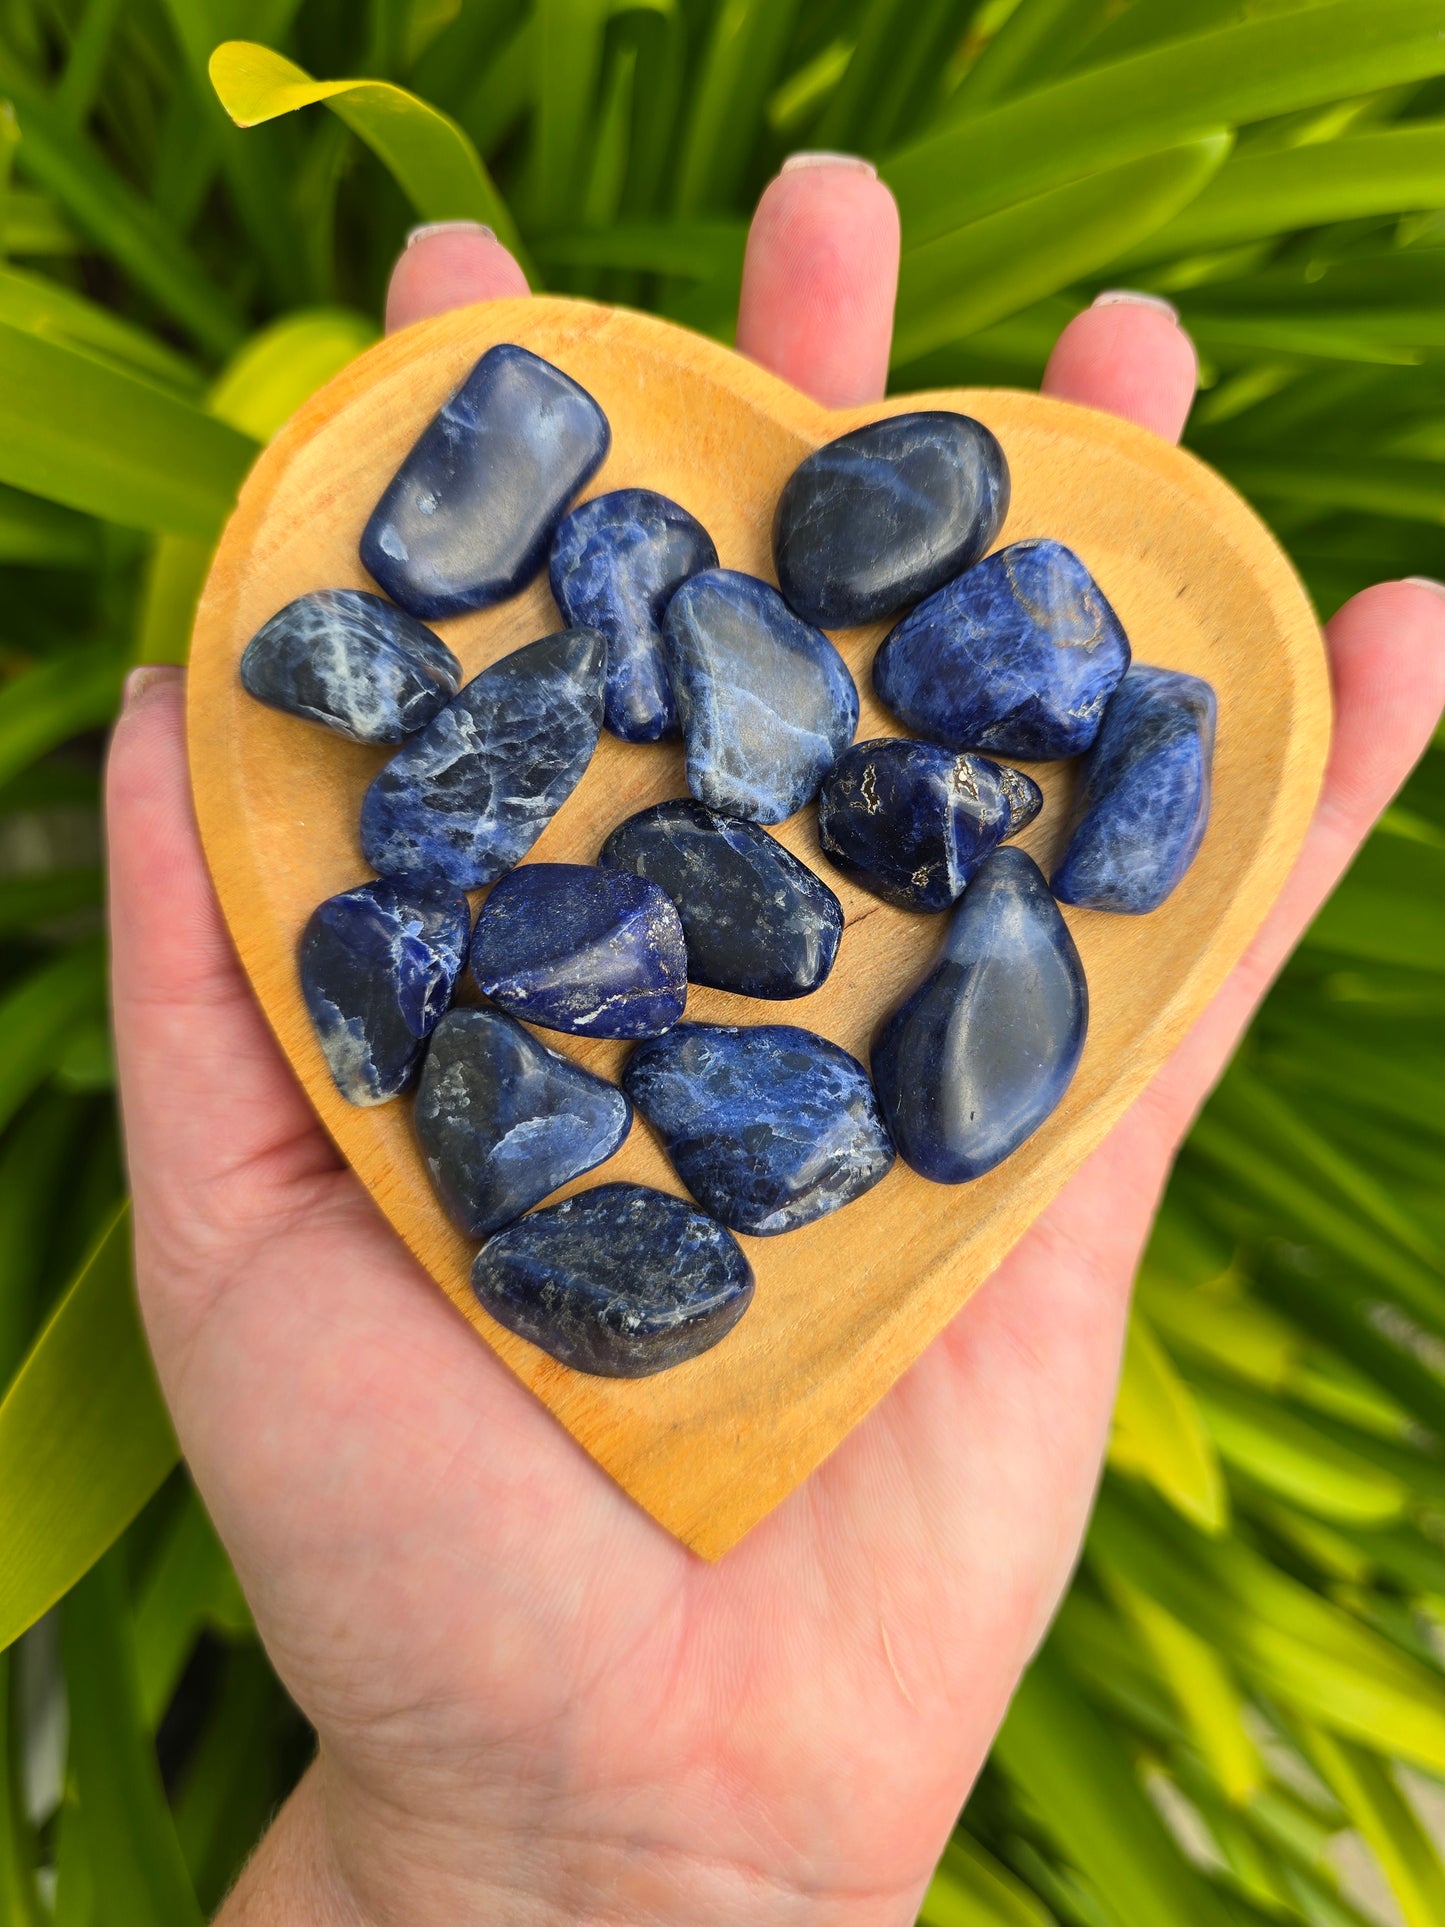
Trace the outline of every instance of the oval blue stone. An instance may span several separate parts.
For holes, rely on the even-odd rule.
[[[924,982],[885,1020],[871,1055],[872,1071],[883,1114],[900,1155],[919,1173],[938,1182],[959,1183],[984,1175],[1024,1143],[1058,1106],[1077,1069],[1087,1033],[1088,997],[1082,964],[1068,928],[1035,863],[1021,849],[1007,846],[992,852],[970,882],[954,914],[942,955]]]
[[[682,925],[671,899],[656,885],[631,872],[580,865],[536,863],[517,868],[498,881],[481,910],[472,941],[469,967],[480,990],[502,1009],[523,1020],[572,1034],[629,1039],[656,1037],[680,1019],[686,1001],[686,950]]]
[[[654,1374],[706,1352],[728,1334],[748,1308],[754,1289],[753,1272],[741,1248],[724,1228],[679,1198],[638,1185],[619,1183],[592,1188],[520,1220],[491,1239],[475,1260],[471,1280],[481,1305],[500,1323],[579,1372],[634,1379]]]
[[[633,871],[661,886],[677,908],[686,939],[688,976],[693,982],[758,998],[789,999],[809,994],[825,981],[835,961],[845,922],[842,904],[824,882],[760,826],[713,811],[690,799],[675,799],[645,809],[619,825],[605,841],[598,860],[602,865]]]
[[[1185,673],[1136,664],[1117,687],[1081,771],[1070,840],[1050,883],[1056,897],[1077,906],[1140,915],[1158,909],[1182,880],[1202,841],[1210,817],[1212,762],[1217,710],[1215,692],[1207,681]]]
[[[429,1035],[449,1005],[466,953],[471,915],[465,895],[419,877],[384,877],[326,900],[310,915],[299,944],[299,964],[303,998],[337,1088],[352,1104],[373,1106],[396,1096],[410,1084]]]
[[[849,627],[880,619],[930,593],[977,561],[994,544],[1007,516],[1011,481],[1003,449],[988,428],[968,416],[948,411],[918,411],[867,424],[817,449],[792,473],[779,498],[774,527],[774,553],[779,582],[787,601],[806,621],[825,628]]]
[[[937,910],[951,905],[990,850],[1036,815],[1043,800],[1037,786],[1024,774],[968,752],[952,752],[934,744],[899,738],[885,738],[851,746],[831,771],[818,798],[819,842],[832,861],[877,895],[906,909]]]
[[[401,743],[426,725],[459,689],[461,665],[437,635],[409,614],[368,591],[338,589],[313,592],[293,601],[266,622],[247,645],[240,662],[240,679],[250,695],[267,705],[326,726],[359,743]]]
[[[558,527],[550,555],[550,582],[554,598],[567,623],[596,629],[609,644],[604,725],[624,741],[653,742],[677,730],[677,714],[663,657],[662,622],[667,603],[684,579],[717,565],[717,551],[705,528],[679,504],[654,491],[633,487],[601,495],[573,510]]]
[[[807,1030],[781,1025],[734,1027],[688,1023],[635,1050],[624,1074],[624,1087],[636,1107],[658,1131],[681,1178],[705,1209],[737,1232],[773,1236],[810,1223],[862,1196],[886,1175],[896,1158],[866,1071],[846,1050]]]
[[[589,630],[565,630],[531,643],[499,660],[468,683],[423,732],[385,765],[364,794],[361,816],[361,844],[368,861],[382,872],[421,871],[468,890],[490,882],[522,858],[578,783],[592,757],[600,734],[606,649],[602,638]]]
[[[849,671],[828,636],[797,618],[773,587],[746,574],[718,569],[692,576],[671,598],[664,621],[669,673],[683,728],[688,788],[697,799],[712,808],[762,823],[779,823],[812,799],[831,764],[852,739],[858,720],[858,694]]]
[[[875,657],[873,676],[878,696],[909,728],[942,744],[1031,759],[1058,759],[1087,749],[1099,727],[1105,705],[1130,663],[1130,646],[1118,618],[1086,567],[1073,552],[1053,540],[1016,542],[990,556],[920,604],[891,631]]]
[[[596,401],[563,371],[518,345],[504,343],[489,350],[423,432],[373,510],[360,542],[361,561],[397,604],[428,621],[494,605],[515,594],[539,572],[565,507],[600,467],[610,447],[610,426]]]
[[[630,1129],[633,1109],[622,1091],[545,1046],[510,1016],[496,1010],[457,1008],[437,1024],[424,1060],[415,1103],[415,1126],[431,1179],[448,1214],[468,1237],[481,1238],[519,1216],[563,1184],[602,1163],[619,1149]]]

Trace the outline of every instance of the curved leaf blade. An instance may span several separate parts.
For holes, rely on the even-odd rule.
[[[393,83],[361,78],[319,82],[285,57],[255,42],[227,41],[216,49],[209,62],[210,82],[235,124],[247,128],[314,104],[326,104],[382,160],[425,221],[468,219],[488,224],[508,247],[518,253],[522,243],[511,214],[467,135],[453,119]]]
[[[178,1461],[178,1450],[140,1326],[131,1283],[129,1206],[120,1212],[44,1327],[0,1405],[0,1541],[7,1549],[0,1571],[0,1648],[8,1646],[81,1578],[121,1533]]]

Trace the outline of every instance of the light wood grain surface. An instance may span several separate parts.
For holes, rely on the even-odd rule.
[[[260,456],[219,548],[198,617],[191,660],[188,724],[192,778],[206,855],[238,950],[273,1029],[330,1133],[408,1246],[480,1334],[608,1472],[661,1524],[707,1558],[718,1557],[817,1466],[961,1308],[1146,1083],[1245,950],[1295,857],[1316,800],[1330,731],[1324,648],[1302,588],[1267,531],[1229,486],[1195,459],[1133,425],[1078,407],[1012,391],[932,392],[833,415],[727,349],[646,316],[543,297],[483,304],[416,325],[365,353],[318,394]],[[1088,971],[1093,1019],[1081,1069],[1063,1105],[1032,1141],[980,1182],[937,1187],[903,1167],[845,1210],[782,1238],[742,1240],[758,1277],[754,1306],[733,1333],[707,1355],[645,1381],[613,1381],[575,1374],[489,1320],[468,1289],[471,1246],[452,1229],[433,1196],[411,1129],[409,1101],[356,1110],[335,1093],[299,995],[294,947],[311,908],[369,875],[356,834],[360,797],[385,755],[260,706],[242,692],[236,668],[247,639],[281,605],[307,590],[369,584],[356,550],[367,515],[419,431],[489,345],[518,341],[561,366],[596,396],[613,425],[613,451],[588,493],[641,484],[672,495],[709,527],[724,565],[772,579],[769,530],[780,485],[806,451],[857,423],[925,404],[973,413],[1001,438],[1013,473],[1013,506],[1002,540],[1052,535],[1079,551],[1120,613],[1138,660],[1196,672],[1214,682],[1220,706],[1213,819],[1198,860],[1172,900],[1146,919],[1064,909]],[[848,922],[835,971],[818,993],[780,1005],[692,987],[690,1020],[801,1023],[864,1059],[877,1022],[930,965],[946,920],[891,908],[857,888],[821,857],[811,808],[776,832],[841,896]],[[586,776],[531,853],[536,860],[593,861],[607,832],[640,807],[686,791],[678,745],[629,746],[605,734]],[[503,607],[436,625],[471,677],[500,655],[561,625],[543,578]],[[618,1156],[569,1190],[621,1178],[683,1191],[641,1118]],[[879,625],[837,636],[863,697],[859,738],[902,733],[870,689]],[[1059,845],[1073,775],[1065,765],[1031,765],[1047,796],[1043,816],[1021,839],[1047,869]],[[620,1074],[627,1046],[544,1034],[548,1042],[609,1077]]]

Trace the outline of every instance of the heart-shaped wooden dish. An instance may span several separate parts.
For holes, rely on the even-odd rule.
[[[1139,1092],[1240,958],[1294,861],[1317,797],[1329,736],[1329,688],[1320,636],[1301,586],[1265,527],[1213,471],[1140,428],[1082,408],[1012,391],[933,392],[833,414],[719,345],[639,314],[553,298],[490,302],[417,325],[364,354],[308,403],[260,457],[219,547],[195,629],[189,692],[189,754],[201,835],[233,938],[271,1025],[327,1128],[401,1237],[484,1338],[608,1472],[666,1528],[708,1558],[724,1552],[837,1445],[986,1278]],[[386,754],[262,707],[242,692],[236,668],[247,639],[282,604],[310,589],[369,585],[356,550],[367,515],[422,427],[488,346],[517,341],[564,368],[598,399],[613,426],[612,453],[589,493],[640,484],[676,497],[711,530],[724,565],[772,579],[770,525],[781,484],[807,451],[860,422],[919,406],[963,409],[995,430],[1012,466],[1013,504],[1004,539],[1056,536],[1081,553],[1120,614],[1139,660],[1200,673],[1217,687],[1220,714],[1213,819],[1197,863],[1166,907],[1143,919],[1067,909],[1092,991],[1092,1028],[1080,1071],[1060,1110],[1030,1142],[981,1182],[934,1186],[902,1166],[853,1206],[787,1236],[743,1241],[758,1277],[754,1305],[733,1334],[704,1356],[644,1381],[606,1380],[574,1373],[490,1321],[468,1288],[471,1248],[440,1211],[411,1132],[409,1101],[356,1110],[336,1094],[299,995],[294,948],[316,903],[366,878],[357,829],[361,793]],[[946,920],[893,909],[853,886],[821,857],[811,808],[777,832],[842,898],[848,925],[834,973],[815,995],[776,1005],[693,987],[686,1015],[704,1021],[801,1023],[867,1059],[874,1026],[932,959]],[[605,734],[585,778],[531,853],[536,860],[592,862],[607,832],[639,808],[686,791],[678,745],[629,746]],[[503,607],[437,625],[470,677],[502,654],[560,626],[544,577]],[[569,1189],[620,1178],[683,1189],[640,1117],[619,1156]],[[880,625],[837,637],[863,698],[859,738],[902,733],[870,689]],[[1071,769],[1041,765],[1046,810],[1022,840],[1048,871],[1066,819]],[[615,1079],[627,1046],[547,1035],[548,1042]]]

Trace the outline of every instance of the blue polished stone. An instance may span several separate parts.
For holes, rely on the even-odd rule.
[[[495,1009],[455,1008],[436,1026],[423,1064],[415,1104],[415,1128],[432,1181],[449,1216],[468,1237],[482,1238],[532,1207],[557,1188],[602,1163],[620,1148],[632,1124],[632,1107],[622,1091],[545,1046],[513,1018]]]
[[[317,907],[306,924],[298,949],[303,998],[338,1090],[353,1105],[376,1105],[396,1096],[409,1085],[431,1031],[447,1009],[467,951],[471,911],[462,893],[414,877],[385,877],[330,898]]]
[[[686,998],[686,950],[682,925],[671,899],[656,885],[631,872],[580,865],[535,863],[514,870],[497,882],[481,911],[471,945],[470,968],[480,990],[502,1009],[528,1022],[574,1034],[625,1039],[651,1038],[669,1029],[682,1015]]]
[[[575,1370],[606,1377],[643,1378],[700,1355],[722,1340],[747,1310],[755,1288],[752,1270],[740,1246],[721,1225],[678,1198],[636,1184],[616,1183],[592,1188],[520,1220],[492,1238],[474,1262],[471,1281],[483,1308],[500,1323]]]
[[[1136,664],[1116,689],[1081,772],[1070,839],[1050,882],[1056,898],[1096,910],[1143,914],[1158,908],[1179,884],[1198,850],[1208,824],[1217,704],[1212,685],[1192,675]]]
[[[882,701],[914,731],[948,746],[1032,759],[1061,759],[1089,748],[1106,704],[1130,662],[1129,642],[1117,617],[1083,562],[1054,540],[1014,543],[975,566],[916,607],[886,638],[874,662],[874,685]]]
[[[697,799],[715,809],[762,823],[779,823],[812,799],[828,769],[851,740],[858,722],[858,692],[842,659],[828,637],[795,616],[775,589],[758,579],[734,571],[712,570],[690,578],[673,596],[663,620],[669,672],[683,727],[688,788]]]
[[[608,837],[598,858],[601,864],[635,872],[659,885],[676,905],[686,938],[687,974],[693,982],[758,998],[791,999],[817,990],[832,969],[845,923],[839,898],[812,871],[757,824],[719,814],[688,798],[660,803],[627,819]]]
[[[774,553],[779,582],[787,601],[807,621],[834,630],[880,619],[933,592],[982,557],[998,537],[1010,505],[1010,477],[1003,449],[988,428],[964,414],[922,410],[869,423],[816,450],[792,473],[779,498],[774,525]]]
[[[610,445],[610,426],[594,398],[561,370],[519,346],[504,343],[489,350],[426,428],[381,497],[362,534],[360,553],[365,568],[398,604],[428,621],[494,605],[516,594],[539,572],[565,508],[603,463]]]
[[[634,1051],[623,1076],[624,1088],[636,1107],[657,1130],[680,1177],[704,1208],[735,1231],[769,1237],[811,1223],[864,1195],[888,1173],[896,1158],[866,1071],[847,1051],[808,1030],[782,1024],[739,1027],[686,1023]]]
[[[980,1177],[1010,1155],[1042,1125],[1062,1099],[1077,1069],[1087,1032],[1088,996],[1081,960],[1062,916],[1033,859],[1017,847],[1005,846],[991,854],[971,880],[953,917],[941,957],[922,984],[885,1020],[871,1055],[873,1077],[884,1117],[900,1154],[919,1174],[939,1182],[958,1183]]]
[[[424,731],[386,764],[366,790],[361,813],[361,844],[368,861],[380,872],[421,871],[469,890],[492,881],[524,856],[580,780],[595,750],[600,731],[606,652],[604,639],[589,630],[565,630],[531,643],[503,658],[469,682]]]
[[[1042,796],[1029,778],[983,757],[909,739],[885,738],[851,746],[830,772],[819,795],[818,824],[821,847],[836,865],[883,899],[908,909],[939,910],[955,901],[980,863],[997,844],[1031,818]]]
[[[266,622],[248,644],[240,662],[241,682],[251,695],[267,705],[327,726],[356,742],[397,744],[423,728],[459,689],[461,665],[437,636],[413,617],[371,592],[341,589],[312,592],[293,601]]]
[[[646,489],[628,488],[594,498],[569,514],[558,529],[551,551],[550,578],[553,597],[568,623],[593,628],[606,637],[608,645],[605,726],[625,741],[650,743],[676,731],[677,715],[663,657],[662,622],[668,601],[686,578],[717,566],[717,552],[710,536],[697,520],[670,498]]]

